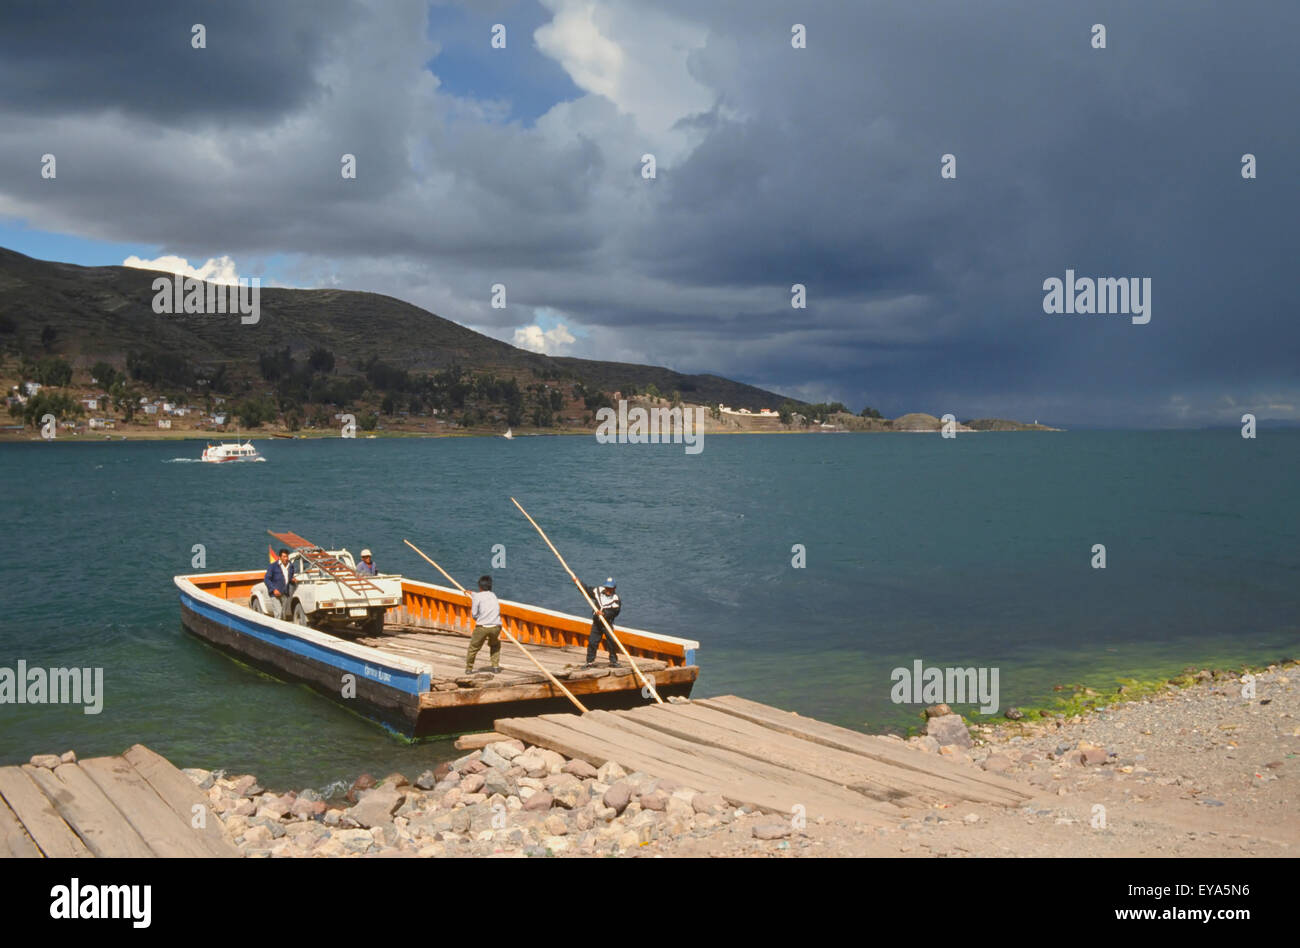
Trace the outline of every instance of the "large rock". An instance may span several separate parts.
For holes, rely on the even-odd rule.
[[[393,789],[409,786],[411,782],[404,775],[399,772],[392,772],[381,781],[380,786],[386,786]]]
[[[931,718],[940,717],[949,715],[953,713],[949,705],[943,703],[930,706],[925,709],[925,718]]]
[[[926,735],[934,738],[940,746],[947,745],[955,745],[962,748],[968,748],[974,745],[966,726],[959,715],[950,714],[928,719],[925,725],[925,731]]]
[[[614,809],[616,813],[621,814],[628,806],[631,800],[632,789],[630,784],[624,780],[619,780],[611,785],[608,790],[604,793],[602,801],[606,807]]]
[[[386,787],[367,792],[358,803],[346,811],[345,815],[362,827],[368,828],[390,822],[394,813],[401,805],[405,796],[397,790]]]
[[[53,770],[60,765],[62,761],[59,755],[51,754],[33,755],[29,762],[32,766],[44,768]]]
[[[1008,754],[1002,753],[993,753],[988,756],[981,765],[984,770],[995,773],[1000,773],[1009,770],[1013,763],[1012,759]]]
[[[432,790],[437,784],[439,779],[432,770],[426,770],[417,777],[414,785],[421,790]]]
[[[547,817],[543,824],[544,831],[552,836],[561,836],[565,835],[569,832],[569,828],[563,817],[556,814]]]
[[[694,810],[691,802],[674,795],[667,800],[665,811],[669,818],[684,823],[688,823],[694,818]]]
[[[492,749],[494,745],[489,745],[482,750],[481,760],[488,768],[504,771],[511,767],[510,760],[498,754]]]
[[[484,775],[476,773],[472,773],[465,776],[459,784],[459,788],[463,794],[471,794],[480,792],[485,785],[486,779]]]

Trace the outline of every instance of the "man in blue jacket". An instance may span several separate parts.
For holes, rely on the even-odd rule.
[[[291,584],[297,582],[296,571],[296,564],[289,564],[289,550],[282,547],[279,551],[279,559],[269,565],[263,579],[268,591],[279,608],[279,618],[289,619],[288,609]]]

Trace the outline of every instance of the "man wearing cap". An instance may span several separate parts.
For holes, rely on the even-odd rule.
[[[377,572],[376,568],[372,561],[372,555],[370,549],[363,549],[360,554],[361,561],[356,568],[356,572],[361,575],[376,576]]]
[[[610,577],[605,580],[603,585],[588,587],[588,591],[598,611],[593,614],[593,620],[588,640],[585,668],[593,667],[602,636],[604,637],[607,650],[609,654],[609,665],[612,669],[620,666],[615,653],[616,646],[600,619],[602,614],[611,626],[621,610],[621,601],[617,593],[614,579]]]

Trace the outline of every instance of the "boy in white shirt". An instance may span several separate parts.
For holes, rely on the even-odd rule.
[[[501,626],[499,601],[492,591],[492,578],[484,574],[478,581],[478,591],[471,595],[471,615],[475,625],[468,649],[465,674],[472,674],[477,655],[486,640],[489,644],[491,665],[488,671],[493,674],[502,672],[499,663],[501,647],[500,638]]]

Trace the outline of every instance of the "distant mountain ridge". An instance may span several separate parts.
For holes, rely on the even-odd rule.
[[[58,331],[58,353],[83,369],[101,360],[122,367],[128,353],[180,353],[196,365],[214,368],[224,364],[232,374],[257,379],[259,355],[288,346],[296,357],[322,346],[337,356],[339,375],[360,374],[367,360],[377,359],[407,372],[433,372],[453,366],[508,377],[552,378],[574,376],[590,389],[610,392],[653,385],[666,395],[676,389],[686,401],[758,409],[788,401],[797,406],[804,402],[711,374],[688,375],[663,367],[541,355],[493,339],[414,305],[382,294],[347,290],[261,288],[259,323],[243,326],[237,315],[155,314],[153,281],[167,273],[119,266],[90,267],[38,260],[0,247],[0,346],[37,355],[46,325]]]

